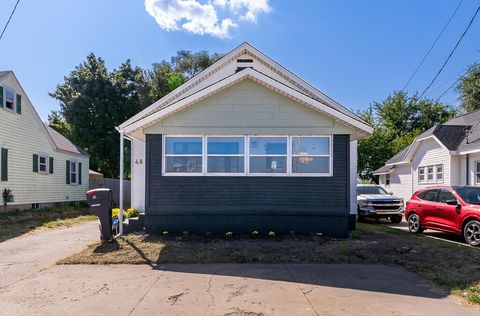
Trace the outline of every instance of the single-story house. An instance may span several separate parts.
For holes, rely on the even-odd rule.
[[[204,71],[119,126],[120,137],[131,140],[132,206],[145,212],[145,227],[147,232],[158,233],[162,231],[200,233],[249,233],[254,230],[265,231],[272,229],[279,233],[287,233],[292,230],[298,233],[318,232],[338,236],[347,236],[350,221],[355,218],[356,208],[357,157],[356,152],[357,140],[371,133],[372,128],[356,115],[247,43],[243,43]]]
[[[379,182],[396,195],[402,197],[407,201],[417,190],[428,186],[441,185],[480,185],[480,109],[453,119],[445,123],[436,125],[415,138],[411,144],[386,162],[384,166],[375,171],[374,174],[379,176]]]
[[[84,201],[88,185],[89,155],[52,128],[43,123],[16,77],[12,71],[0,71],[0,80],[0,191],[8,190],[14,198],[9,197],[7,205],[9,209],[41,208],[59,202]],[[0,210],[3,210],[5,199],[1,195],[0,200]]]

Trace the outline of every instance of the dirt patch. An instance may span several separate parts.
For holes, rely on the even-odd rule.
[[[60,261],[59,264],[122,264],[195,263],[343,263],[399,265],[419,274],[474,304],[480,304],[480,249],[472,248],[414,235],[384,226],[372,224],[359,224],[357,230],[350,239],[334,239],[316,236],[302,237],[283,236],[274,238],[262,238],[236,237],[227,239],[211,237],[207,238],[189,237],[185,240],[181,238],[167,238],[137,234],[118,238],[114,243],[104,244],[97,243],[90,245],[83,251]]]

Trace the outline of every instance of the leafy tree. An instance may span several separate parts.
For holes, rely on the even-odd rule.
[[[460,94],[459,99],[461,108],[466,112],[471,112],[475,110],[480,109],[480,64],[476,63],[470,67],[466,74],[461,78],[456,88],[457,92]]]
[[[381,102],[375,102],[366,110],[359,113],[361,117],[374,127],[373,133],[368,137],[359,140],[358,145],[358,164],[359,176],[365,180],[376,180],[373,171],[383,166],[386,161],[410,144],[416,136],[438,123],[442,123],[454,117],[458,113],[455,109],[448,105],[433,101],[434,100],[418,99],[417,95],[409,96],[404,91],[396,91]]]
[[[175,89],[186,81],[187,79],[183,74],[175,71],[170,63],[164,61],[160,63],[153,64],[152,69],[145,72],[149,88],[148,96],[151,102],[152,103],[164,96]]]
[[[60,107],[59,115],[53,115],[52,119],[59,116],[63,117],[70,130],[69,136],[73,142],[85,149],[91,154],[91,167],[103,173],[108,177],[118,177],[119,163],[119,136],[114,128],[147,105],[141,101],[145,98],[138,92],[145,89],[145,81],[143,77],[143,71],[137,67],[133,67],[128,60],[117,69],[109,73],[102,58],[97,58],[94,54],[90,54],[85,62],[78,66],[64,80],[50,96],[59,101]]]
[[[171,64],[175,71],[181,73],[187,78],[191,78],[199,73],[211,65],[222,57],[223,55],[215,53],[216,54],[210,54],[206,51],[201,51],[194,53],[184,50],[180,50],[182,51],[178,51],[176,56],[172,57]]]

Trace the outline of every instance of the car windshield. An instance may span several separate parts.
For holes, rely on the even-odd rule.
[[[389,193],[388,192],[380,186],[360,186],[358,187],[357,188],[357,195],[368,194],[380,194],[384,195]]]
[[[453,189],[457,192],[457,193],[462,199],[464,201],[467,203],[471,204],[480,205],[480,188],[470,187],[457,187]]]

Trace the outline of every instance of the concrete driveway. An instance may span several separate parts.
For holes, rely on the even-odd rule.
[[[86,245],[98,240],[99,236],[98,221],[94,221],[62,229],[43,230],[23,235],[19,237],[0,242],[0,289],[8,285],[29,277],[34,276],[40,271],[56,263],[58,260],[82,250]]]
[[[16,283],[0,291],[1,315],[230,315],[357,315],[443,315],[462,316],[479,315],[479,311],[459,305],[450,297],[432,288],[427,282],[400,268],[371,265],[298,265],[223,264],[219,265],[173,265],[159,266],[137,265],[90,266],[54,266],[39,273],[34,277]]]

